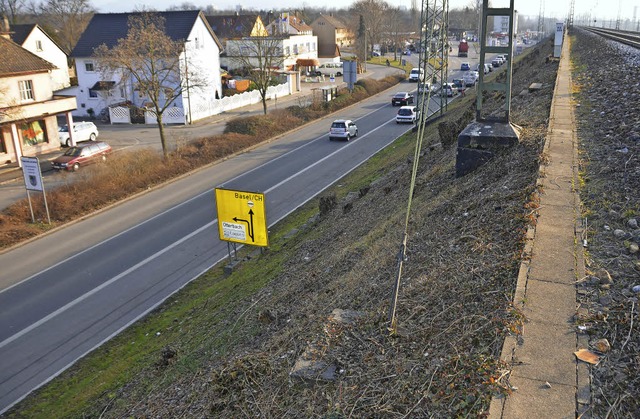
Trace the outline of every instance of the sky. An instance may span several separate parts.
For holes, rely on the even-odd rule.
[[[263,9],[273,8],[279,10],[287,3],[292,9],[318,4],[308,0],[264,0],[258,1],[236,0],[222,0],[216,1],[204,0],[90,0],[100,13],[119,12],[128,12],[145,7],[157,10],[164,10],[169,7],[187,2],[204,8],[208,5],[213,5],[219,9],[229,9],[241,4],[244,8]],[[640,21],[640,0],[575,0],[574,13],[574,20],[581,16],[587,16],[596,17],[601,20],[617,19],[619,11],[622,19],[634,20],[634,7],[637,7],[636,19]],[[515,0],[515,8],[520,15],[538,16],[542,4],[544,12],[544,16],[550,18],[555,17],[562,20],[568,16],[571,0]],[[322,0],[321,5],[329,9],[334,8],[340,8],[352,3],[352,0]],[[460,8],[473,4],[476,0],[449,0],[449,9]],[[409,8],[412,0],[386,0],[392,4]],[[509,0],[492,0],[492,7],[504,7],[509,5]],[[419,8],[423,0],[416,0]],[[434,0],[428,0],[431,5]],[[439,4],[441,0],[435,0]]]

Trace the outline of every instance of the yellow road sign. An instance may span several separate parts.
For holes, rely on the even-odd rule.
[[[216,204],[218,216],[218,225],[220,240],[259,246],[268,246],[268,237],[267,230],[265,196],[261,193],[230,190],[215,188],[216,200]]]

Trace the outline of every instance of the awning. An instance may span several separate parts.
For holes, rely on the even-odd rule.
[[[97,81],[90,89],[90,90],[99,91],[106,91],[110,90],[115,86],[115,82],[113,81]]]
[[[317,66],[319,65],[319,61],[316,59],[298,59],[297,58],[296,63],[299,66],[303,66],[310,67]]]

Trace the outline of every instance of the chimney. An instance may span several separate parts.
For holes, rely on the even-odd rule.
[[[1,36],[7,39],[11,40],[11,34],[10,27],[8,19],[6,15],[2,15],[2,27],[0,31],[0,36]]]

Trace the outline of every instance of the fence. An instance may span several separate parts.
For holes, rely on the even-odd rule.
[[[209,101],[205,101],[195,104],[196,100],[191,100],[194,104],[190,116],[194,121],[242,107],[258,103],[262,100],[259,91],[253,91],[247,92]],[[166,110],[163,116],[163,122],[167,124],[185,124],[188,122],[185,116],[183,108],[177,107],[171,107]],[[109,108],[110,120],[112,124],[119,123],[131,123],[130,109],[124,107]],[[290,90],[288,82],[275,86],[271,86],[267,89],[266,100],[273,100],[290,94]],[[147,108],[145,115],[145,124],[156,124],[155,112]]]

